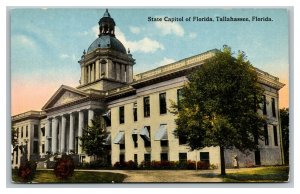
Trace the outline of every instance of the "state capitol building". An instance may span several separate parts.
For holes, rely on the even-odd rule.
[[[117,162],[133,160],[139,164],[143,161],[179,161],[190,160],[205,161],[220,167],[220,147],[209,147],[199,150],[191,151],[184,140],[176,138],[173,133],[176,128],[175,115],[168,111],[171,105],[171,101],[177,103],[179,98],[181,89],[187,81],[186,75],[200,66],[208,59],[214,56],[217,50],[211,50],[138,74],[134,75],[133,68],[135,60],[115,35],[115,22],[107,10],[99,22],[99,36],[88,48],[79,61],[81,74],[80,83],[76,88],[63,85],[53,94],[42,108],[42,111],[30,111],[12,116],[12,127],[17,130],[18,143],[12,152],[12,167],[19,167],[22,153],[18,147],[26,144],[28,160],[35,160],[42,164],[47,153],[56,154],[75,154],[81,163],[93,160],[82,149],[80,139],[83,133],[83,128],[87,127],[95,117],[101,117],[102,124],[109,133],[106,144],[110,147],[109,161],[112,165]],[[281,130],[279,119],[279,90],[285,85],[280,83],[278,78],[256,68],[259,82],[264,89],[264,104],[261,113],[267,116],[268,122],[264,127],[265,139],[259,141],[259,150],[252,152],[247,156],[236,150],[225,150],[226,167],[233,167],[232,157],[239,156],[239,166],[256,165],[270,165],[283,164]]]

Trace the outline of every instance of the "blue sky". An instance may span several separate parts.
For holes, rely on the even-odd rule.
[[[221,49],[224,44],[230,45],[233,51],[244,50],[253,65],[280,78],[283,83],[288,84],[288,48],[288,33],[288,12],[284,9],[108,9],[117,24],[116,37],[124,44],[125,48],[130,48],[131,52],[136,61],[133,72],[138,73],[216,48]],[[61,84],[69,85],[74,87],[78,85],[78,81],[80,77],[80,68],[77,62],[82,54],[97,37],[98,31],[98,21],[103,15],[106,9],[36,9],[14,9],[10,11],[11,29],[11,62],[12,84],[12,104],[19,99],[14,98],[14,92],[23,95],[27,95],[31,98],[42,98],[41,102],[33,105],[28,101],[26,106],[22,104],[18,105],[19,109],[11,112],[16,113],[23,111],[27,108],[40,109]],[[273,18],[272,22],[177,22],[148,22],[148,17],[166,17],[174,17],[212,17],[214,20],[216,16],[249,17],[255,16]],[[288,102],[282,102],[284,106],[288,106]],[[46,88],[48,92],[41,94]],[[288,91],[288,85],[283,90]]]

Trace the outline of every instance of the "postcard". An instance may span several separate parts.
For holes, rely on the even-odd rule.
[[[180,9],[176,8],[117,8],[13,8],[9,10],[10,25],[11,109],[11,156],[12,184],[49,183],[146,183],[277,182],[289,182],[289,10],[285,8],[196,8]]]

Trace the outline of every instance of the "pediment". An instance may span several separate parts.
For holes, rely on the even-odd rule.
[[[62,85],[47,102],[42,109],[44,110],[47,109],[56,107],[67,104],[72,102],[77,101],[83,98],[87,97],[87,94],[77,89],[67,86]]]

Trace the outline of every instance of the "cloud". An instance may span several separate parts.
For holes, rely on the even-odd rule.
[[[148,37],[144,37],[143,39],[135,41],[130,41],[126,38],[124,33],[117,27],[116,26],[115,31],[116,37],[121,41],[126,48],[130,48],[131,52],[136,52],[149,53],[153,53],[160,49],[160,50],[164,50],[164,45],[159,42],[155,40],[153,40]]]
[[[141,64],[139,66],[135,66],[134,69],[134,73],[135,75],[143,72],[148,71],[155,68],[166,65],[176,62],[178,60],[172,59],[174,58],[163,57],[163,59],[160,59],[162,60],[156,62],[150,63],[148,61],[146,62],[142,62],[143,64],[139,63]]]
[[[76,60],[75,54],[70,55],[65,53],[64,53],[60,55],[60,58],[63,59],[69,59]]]
[[[99,25],[96,25],[91,28],[90,29],[90,30],[79,32],[78,33],[79,35],[84,36],[90,36],[94,38],[94,37],[98,37],[99,33]]]
[[[23,35],[16,35],[12,37],[12,44],[18,47],[23,47],[27,49],[29,48],[31,49],[35,49],[36,47],[36,45],[34,41],[27,36]]]
[[[100,26],[97,25],[93,26],[91,30],[92,32],[95,36],[96,37],[98,37],[99,33],[99,27]]]
[[[163,59],[156,64],[156,66],[161,66],[173,63],[177,60],[174,59],[165,57]]]
[[[141,28],[134,26],[130,26],[130,31],[135,34],[139,34],[141,32]]]
[[[184,36],[185,31],[184,31],[183,27],[179,24],[175,22],[167,22],[163,21],[161,22],[157,22],[155,23],[155,27],[159,30],[162,35],[166,35],[173,34],[177,36],[181,36],[180,37]]]
[[[145,37],[139,40],[128,40],[124,33],[116,26],[115,29],[115,34],[117,39],[120,40],[127,50],[127,48],[129,48],[131,52],[151,53],[153,53],[157,51],[158,50],[163,50],[165,49],[162,43],[159,42],[148,37]],[[88,31],[84,31],[79,33],[79,35],[87,36],[98,37],[99,32],[98,25],[95,26],[94,26]],[[133,31],[137,32],[142,30],[140,29],[142,28],[135,27],[133,27]]]
[[[194,32],[190,32],[188,36],[189,36],[189,38],[193,39],[197,37],[197,34]]]

